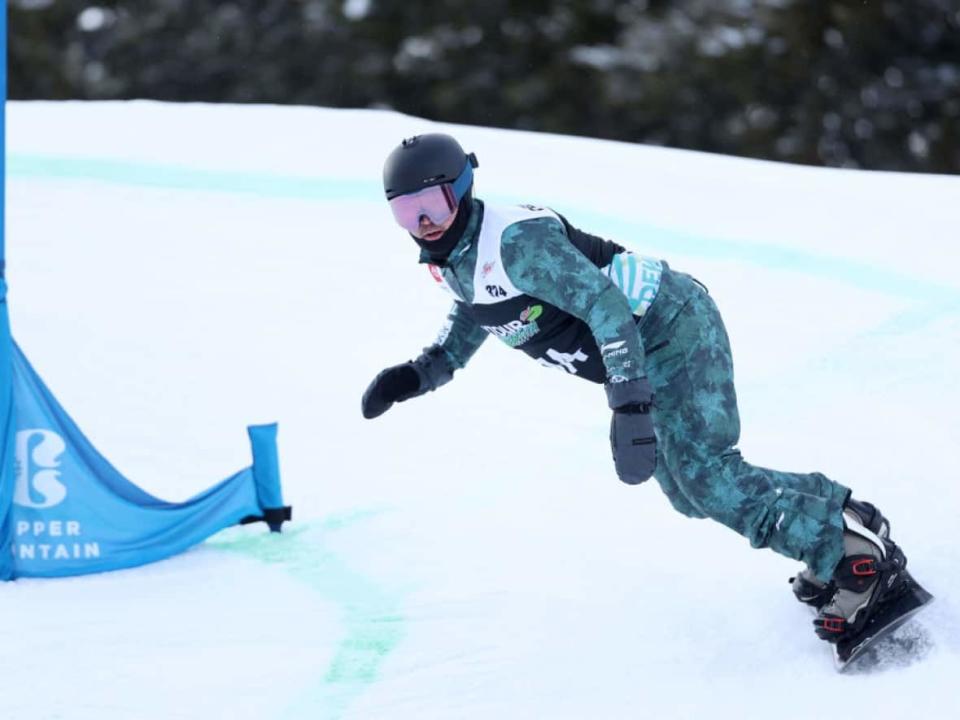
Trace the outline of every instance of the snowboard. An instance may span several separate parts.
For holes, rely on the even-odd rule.
[[[909,634],[902,633],[895,635],[896,631],[907,623],[933,601],[934,597],[914,580],[907,571],[903,571],[906,578],[899,591],[879,603],[869,621],[859,633],[831,645],[837,672],[844,672],[854,668],[861,671],[868,671],[882,664],[881,645],[893,653],[909,657],[921,654],[929,643],[924,633]]]

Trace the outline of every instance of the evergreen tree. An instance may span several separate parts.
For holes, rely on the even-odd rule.
[[[9,90],[11,98],[150,98],[175,101],[295,103],[343,107],[388,107],[430,119],[592,136],[813,164],[913,171],[960,173],[960,2],[953,0],[822,0],[510,0],[413,2],[404,0],[118,0],[11,0],[9,11]]]

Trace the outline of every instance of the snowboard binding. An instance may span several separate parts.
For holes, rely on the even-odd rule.
[[[916,582],[910,574],[904,570],[895,584],[895,589],[883,596],[863,623],[859,630],[854,631],[849,628],[832,645],[835,664],[838,670],[842,671],[877,641],[891,634],[903,625],[934,599],[932,595]]]
[[[807,568],[790,580],[795,597],[816,612],[814,623],[817,636],[831,644],[837,669],[842,670],[877,640],[893,632],[933,599],[932,595],[919,585],[906,570],[907,559],[902,550],[891,540],[889,523],[874,506],[851,498],[844,506],[844,555],[828,582],[821,581]]]

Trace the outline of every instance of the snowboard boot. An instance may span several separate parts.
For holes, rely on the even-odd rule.
[[[836,584],[832,579],[826,583],[817,578],[809,568],[804,568],[796,576],[789,579],[794,594],[799,601],[812,607],[818,611],[832,599],[836,591]],[[889,539],[889,523],[883,515],[870,503],[857,501],[850,497],[844,507],[853,510],[862,521],[862,524],[881,539]]]
[[[819,611],[833,596],[836,591],[836,584],[832,581],[825,583],[815,576],[809,568],[804,568],[796,576],[789,579],[795,597],[801,602],[810,606]]]
[[[907,581],[905,556],[898,546],[889,539],[889,525],[874,506],[850,499],[843,509],[844,531],[843,535],[844,555],[838,564],[829,583],[824,586],[823,594],[833,585],[833,594],[819,608],[814,624],[819,638],[835,643],[857,635],[863,630],[878,605],[886,599],[894,596]],[[816,597],[819,602],[823,597],[822,593]]]

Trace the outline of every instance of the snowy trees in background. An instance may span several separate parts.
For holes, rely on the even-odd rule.
[[[396,0],[10,0],[10,95],[14,98],[149,98],[190,101],[292,103],[347,107],[385,107],[444,121],[577,134],[813,164],[913,171],[960,172],[960,4],[955,0],[828,0],[812,3],[801,0],[513,0],[411,2]]]

